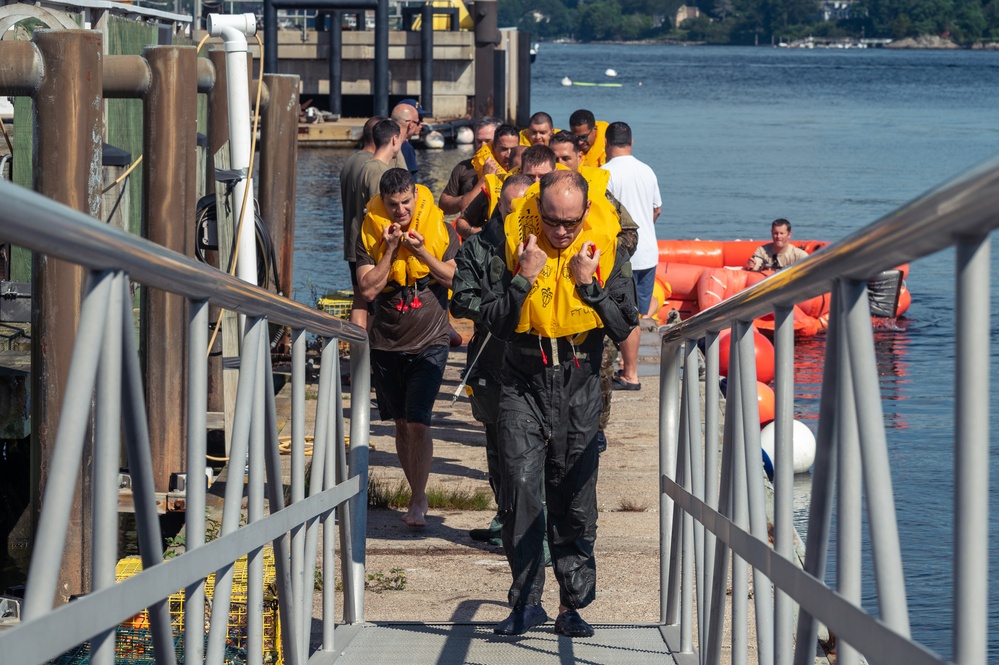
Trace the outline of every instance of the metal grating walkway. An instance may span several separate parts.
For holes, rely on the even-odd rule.
[[[493,623],[461,624],[384,623],[337,627],[334,644],[341,645],[334,654],[314,654],[309,664],[332,663],[339,665],[389,663],[396,665],[448,665],[466,663],[481,665],[502,665],[536,663],[634,664],[665,663],[670,664],[692,662],[689,655],[675,658],[666,641],[679,642],[676,628],[653,625],[595,624],[595,637],[587,639],[571,639],[554,634],[551,622],[518,637],[501,637],[492,632]]]

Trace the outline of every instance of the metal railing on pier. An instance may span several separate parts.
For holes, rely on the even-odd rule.
[[[264,548],[272,545],[284,662],[294,665],[308,661],[319,531],[322,526],[323,652],[334,651],[334,512],[339,526],[344,597],[342,623],[362,623],[363,607],[370,386],[369,353],[366,333],[358,327],[270,293],[94,219],[19,186],[0,181],[0,226],[7,241],[86,268],[88,275],[51,469],[48,475],[28,577],[21,624],[0,634],[0,652],[9,663],[44,663],[87,641],[90,664],[114,664],[116,626],[148,607],[156,663],[175,663],[175,645],[168,596],[184,589],[184,662],[223,662],[232,596],[234,561],[247,554],[246,662],[261,662],[264,595]],[[188,404],[186,552],[165,562],[154,491],[143,382],[135,337],[130,280],[181,296],[189,305],[188,385],[184,396]],[[206,484],[195,479],[204,478],[206,454],[208,303],[234,310],[245,317],[228,478],[219,538],[206,543]],[[88,427],[93,429],[93,451],[87,454],[93,488],[93,592],[55,609],[52,605]],[[290,327],[292,344],[291,434],[292,442],[290,501],[285,505],[267,324]],[[123,437],[134,494],[137,528],[143,571],[116,584],[119,456]],[[324,337],[310,479],[306,479],[305,453],[306,347],[308,333]],[[346,444],[337,340],[351,343],[351,396],[349,460]],[[215,574],[209,617],[205,616],[205,577]],[[245,464],[247,472],[247,523],[241,527]]]
[[[723,647],[735,664],[748,662],[748,597],[754,598],[757,662],[802,665],[813,663],[819,622],[836,636],[837,664],[852,665],[864,658],[880,664],[945,663],[944,659],[912,639],[866,285],[868,276],[956,245],[954,469],[953,663],[968,665],[988,662],[988,534],[990,270],[990,232],[999,225],[999,160],[994,160],[941,186],[860,231],[665,332],[661,360],[660,464],[661,480],[661,625],[679,627],[680,651],[701,664],[719,663]],[[792,562],[792,437],[794,361],[793,303],[828,292],[833,293],[821,394],[804,570]],[[775,545],[771,548],[765,511],[752,320],[769,313],[775,314]],[[866,509],[879,617],[872,616],[861,607],[862,505]],[[719,332],[731,328],[728,384],[719,464]],[[836,507],[836,584],[832,589],[825,581],[834,500]],[[702,339],[705,347],[703,431],[697,343]],[[796,635],[792,635],[794,607],[800,607]],[[727,610],[731,619],[730,638],[723,628]],[[749,594],[748,567],[755,573]],[[700,649],[693,649],[695,625]]]

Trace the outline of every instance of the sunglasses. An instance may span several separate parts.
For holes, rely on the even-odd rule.
[[[546,225],[554,228],[563,227],[568,230],[574,228],[583,222],[587,211],[585,206],[581,215],[576,220],[562,220],[553,218],[546,215],[539,203],[538,209],[541,221]]]

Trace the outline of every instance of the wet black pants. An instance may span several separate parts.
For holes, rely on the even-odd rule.
[[[601,407],[599,379],[595,372],[584,371],[566,375],[561,367],[548,370],[531,382],[504,386],[498,423],[500,468],[501,472],[500,513],[503,524],[502,539],[513,577],[508,599],[512,607],[535,604],[541,601],[545,574],[542,542],[547,528],[555,575],[560,587],[560,603],[571,608],[583,608],[594,600],[596,573],[594,550],[597,512],[596,487],[599,456],[595,439]],[[547,492],[548,524],[542,506]]]

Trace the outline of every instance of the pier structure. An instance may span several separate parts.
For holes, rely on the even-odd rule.
[[[657,438],[658,570],[648,571],[647,585],[659,589],[657,621],[603,626],[593,639],[572,641],[539,627],[520,640],[497,640],[483,623],[367,622],[365,615],[370,435],[369,349],[366,331],[193,259],[184,229],[199,182],[195,111],[202,92],[210,123],[222,123],[219,59],[199,58],[193,46],[152,46],[139,55],[108,55],[99,31],[68,29],[38,32],[30,42],[0,42],[0,93],[30,97],[33,107],[30,138],[39,156],[27,187],[0,180],[0,228],[6,239],[31,254],[33,293],[31,446],[41,453],[30,568],[22,597],[4,597],[0,650],[6,662],[45,663],[80,648],[95,665],[114,663],[122,630],[149,640],[141,648],[159,663],[224,662],[235,630],[246,662],[326,663],[375,662],[546,662],[553,657],[591,662],[742,663],[812,664],[820,628],[836,636],[837,663],[974,665],[988,660],[988,606],[990,403],[990,234],[999,224],[999,159],[981,165],[717,306],[662,331]],[[955,247],[954,459],[953,660],[935,654],[910,636],[908,606],[918,590],[905,587],[893,497],[865,284],[873,273]],[[793,303],[825,293],[832,295],[805,561],[799,569],[792,553],[791,460],[794,401]],[[137,100],[143,107],[142,153],[158,158],[143,170],[141,234],[110,225],[102,199],[102,105],[114,96]],[[238,367],[227,466],[218,525],[206,518],[205,466],[209,416],[211,305],[245,317],[225,358]],[[762,478],[752,320],[775,314],[776,390],[775,517],[771,543]],[[164,458],[175,453],[180,436],[186,547],[173,558],[164,558],[160,502]],[[282,475],[271,326],[290,330],[290,478]],[[142,568],[118,581],[119,464],[127,460]],[[274,122],[261,136],[286,137],[296,81],[271,77],[261,95]],[[307,336],[322,337],[315,408],[306,410]],[[263,154],[284,161],[271,173],[273,197],[294,180],[295,155],[265,144]],[[728,391],[721,411],[719,337],[730,330]],[[877,617],[862,606],[863,566],[873,568]],[[136,335],[151,307],[161,307],[162,338]],[[345,397],[338,348],[340,340],[350,346],[350,399]],[[228,183],[249,174],[208,169],[224,202]],[[168,436],[157,422],[172,401],[184,403]],[[156,397],[155,372],[174,374],[169,392]],[[136,308],[134,289],[161,292],[158,306],[149,295]],[[305,463],[306,430],[313,431],[311,466]],[[261,608],[276,611],[281,620],[267,624]],[[834,503],[836,548],[829,548]],[[826,572],[835,557],[836,579],[828,582]],[[704,342],[703,381],[697,348]],[[150,371],[165,356],[172,365]]]
[[[217,155],[227,152],[229,127],[222,45],[210,40],[198,58],[191,37],[205,36],[190,15],[116,2],[82,3],[49,1],[0,4],[0,28],[5,56],[0,78],[0,95],[14,97],[13,146],[4,157],[4,170],[15,182],[187,256],[208,255],[224,265],[229,260],[224,223],[215,221],[215,205],[200,206],[206,195],[224,194],[234,181],[216,182]],[[384,30],[386,58],[376,65],[370,56],[382,30],[345,31],[348,53],[331,50],[332,27],[347,23],[342,9],[318,16],[325,31],[276,30],[278,72],[263,74],[261,113],[260,219],[274,252],[261,248],[264,272],[271,291],[290,296],[294,227],[295,143],[286,140],[300,131],[298,109],[304,91],[319,93],[321,64],[335,61],[348,82],[364,78],[365,94],[348,86],[349,96],[385,103],[401,95],[417,97],[453,69],[457,95],[441,84],[429,105],[462,116],[475,106],[473,71],[477,36],[475,30],[456,30],[455,11],[422,4],[397,8],[415,31]],[[23,512],[13,500],[10,511],[17,524],[3,529],[5,543],[24,555],[30,547],[52,452],[55,411],[65,398],[65,381],[83,272],[0,239],[3,339],[3,432],[12,440],[21,440],[30,505]],[[161,291],[136,287],[133,294],[150,412],[150,431],[158,452],[154,474],[158,510],[168,512],[183,511],[185,402],[175,399],[184,381],[185,337],[181,301]],[[237,351],[234,324],[226,314],[221,344],[211,356],[209,425],[231,441]],[[87,587],[87,537],[73,538],[77,559],[66,566],[66,597]],[[264,62],[256,41],[249,41],[250,96],[254,98]],[[347,143],[357,139],[358,123],[345,122],[334,139]],[[488,3],[497,43],[516,43],[516,33],[495,30],[495,2]],[[414,90],[408,74],[393,76],[389,64],[399,70],[412,65],[419,69]],[[87,98],[88,116],[60,100],[74,97]],[[357,0],[358,6],[389,6],[382,0]],[[451,45],[461,53],[454,68],[448,62]],[[38,27],[63,35],[31,37]],[[449,20],[446,30],[433,30],[442,15]],[[123,473],[119,483],[128,491],[132,479]],[[496,97],[517,101],[516,90]],[[305,72],[308,83],[284,70]],[[376,94],[375,79],[383,80],[383,94]],[[281,109],[269,105],[275,94]],[[195,88],[174,85],[189,80]],[[83,516],[75,509],[75,525]]]

